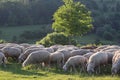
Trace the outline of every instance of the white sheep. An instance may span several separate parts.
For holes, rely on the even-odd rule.
[[[7,58],[10,57],[12,57],[14,59],[18,59],[18,58],[21,53],[21,49],[14,47],[10,47],[8,46],[3,48],[2,47],[2,51]]]
[[[46,48],[42,45],[32,45],[29,47],[25,48],[25,50],[29,49],[38,48]]]
[[[78,49],[80,50],[75,50],[71,51],[71,55],[74,56],[79,55],[83,55],[89,52],[91,52],[91,50],[87,49]]]
[[[36,51],[40,50],[40,48],[35,48],[31,49],[28,49],[18,57],[19,64],[20,63],[22,63],[28,56],[29,55],[33,52]]]
[[[58,51],[55,52],[50,54],[50,65],[54,64],[58,65],[55,67],[60,67],[61,69],[61,67],[64,63],[64,54]]]
[[[112,67],[111,71],[112,75],[114,75],[118,73],[120,69],[120,50],[118,50],[117,52],[116,50],[114,57],[113,55],[112,63]]]
[[[63,46],[61,45],[53,45],[49,47],[51,48],[55,51],[54,52],[58,50],[59,49],[63,48]]]
[[[64,62],[68,60],[72,55],[71,55],[70,51],[65,48],[65,49],[58,50],[55,52],[59,52],[64,54]]]
[[[23,43],[19,45],[22,46],[25,48],[32,46],[31,45],[27,43]]]
[[[23,63],[22,65],[23,67],[27,66],[31,64],[38,64],[44,62],[45,65],[48,65],[49,63],[49,59],[50,53],[48,51],[40,50],[38,51],[32,52],[26,59]]]
[[[88,59],[87,58],[83,56],[78,55],[76,56],[70,57],[67,61],[63,67],[63,71],[64,69],[65,71],[69,69],[71,66],[74,70],[75,72],[76,70],[76,66],[80,66],[81,65],[82,66],[82,70],[86,71],[85,70],[86,64]]]
[[[99,67],[100,65],[104,65],[108,63],[108,54],[104,52],[98,52],[96,53],[95,53],[92,55],[90,57],[87,64],[87,72],[90,74],[94,72],[95,67]]]

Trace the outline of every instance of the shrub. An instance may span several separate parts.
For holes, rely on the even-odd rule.
[[[45,46],[50,46],[56,44],[60,44],[65,45],[69,44],[69,38],[65,35],[62,33],[58,33],[54,32],[49,34],[41,40],[36,42],[36,44],[41,44]],[[74,43],[75,45],[75,42],[72,38],[71,41],[72,45]]]
[[[0,39],[0,43],[6,43],[6,41],[2,39]]]

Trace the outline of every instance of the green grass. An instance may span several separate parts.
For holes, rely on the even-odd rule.
[[[65,72],[59,69],[51,68],[39,68],[41,67],[37,68],[33,68],[29,69],[23,68],[22,69],[21,64],[14,63],[10,63],[6,65],[8,66],[5,68],[1,66],[0,67],[0,80],[119,80],[120,78],[119,76],[115,76],[113,77],[109,74],[93,75],[89,75],[86,73],[77,73],[69,72]]]
[[[25,31],[39,31],[37,30],[41,31],[46,29],[46,27],[47,29],[49,25],[32,25],[28,26],[19,26],[11,27],[13,26],[9,27],[0,27],[0,31],[2,31],[2,36],[1,34],[0,38],[6,40],[7,41],[11,41],[13,37],[14,36],[19,37],[19,35]]]

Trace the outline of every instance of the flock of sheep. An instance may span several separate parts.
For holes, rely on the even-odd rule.
[[[0,44],[0,64],[6,66],[7,60],[10,56],[13,60],[19,61],[20,64],[21,62],[23,67],[27,66],[31,64],[44,64],[44,66],[48,66],[50,67],[54,65],[58,66],[56,67],[62,69],[65,71],[70,70],[71,67],[74,71],[78,70],[75,68],[79,68],[81,72],[82,71],[86,71],[90,74],[91,74],[96,72],[96,68],[100,69],[100,66],[108,66],[110,64],[112,65],[111,72],[112,75],[114,75],[118,73],[120,69],[120,46],[116,45],[104,45],[94,48],[86,48],[82,49],[72,45],[54,45],[49,47],[45,47],[42,45],[29,44],[25,43],[21,44],[10,43],[6,43],[4,44]]]

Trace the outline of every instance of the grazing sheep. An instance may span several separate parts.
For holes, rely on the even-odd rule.
[[[32,45],[32,46],[25,48],[25,50],[30,49],[37,48],[41,48],[39,49],[44,48],[46,48],[42,45]]]
[[[26,59],[23,63],[22,66],[24,67],[31,64],[38,64],[44,62],[45,65],[48,65],[49,63],[49,59],[50,53],[48,51],[40,50],[38,51],[32,52]]]
[[[87,72],[90,74],[94,72],[95,67],[99,67],[100,65],[104,65],[108,63],[108,54],[107,54],[104,52],[96,52],[98,53],[93,53],[95,54],[91,55],[88,61],[87,68]]]
[[[14,47],[5,47],[1,49],[3,50],[2,51],[7,58],[10,57],[11,57],[16,60],[17,58],[18,60],[18,58],[21,53],[21,49]]]
[[[46,48],[42,48],[42,49],[47,51],[51,53],[55,52],[54,51],[53,48],[48,47]]]
[[[81,65],[82,66],[82,70],[86,71],[85,70],[86,64],[88,59],[87,58],[83,56],[78,55],[76,56],[70,57],[67,61],[63,67],[63,71],[64,69],[65,71],[69,69],[67,68],[73,67],[74,71],[76,71],[76,68],[74,67]]]
[[[94,50],[95,52],[100,51],[108,47],[109,46],[111,45],[103,45],[98,47]]]
[[[91,52],[91,50],[87,49],[78,49],[80,50],[75,50],[71,51],[71,55],[74,56],[79,55],[83,55],[89,52]]]
[[[5,44],[0,44],[0,49],[1,49],[7,45]]]
[[[55,52],[50,54],[50,65],[53,63],[57,64],[57,67],[60,67],[61,69],[61,67],[64,63],[64,54],[58,51]]]
[[[116,50],[114,57],[113,55],[112,63],[112,67],[111,71],[112,75],[113,75],[117,74],[120,70],[120,50],[118,50],[117,52]]]
[[[69,50],[66,50],[66,48],[64,49],[63,49],[56,51],[64,54],[64,62],[68,60],[72,55],[71,55]]]
[[[54,45],[49,47],[51,48],[55,51],[54,52],[58,50],[59,49],[63,48],[63,46],[61,45]]]
[[[0,52],[0,66],[2,63],[4,67],[6,67],[6,63],[7,61],[5,56],[2,52],[1,50]]]
[[[27,43],[23,43],[19,45],[22,46],[25,48],[32,46],[31,45]]]
[[[27,49],[25,52],[20,55],[18,59],[19,63],[22,63],[28,56],[28,54],[29,56],[32,52],[40,50],[40,48],[34,48],[32,49]]]

